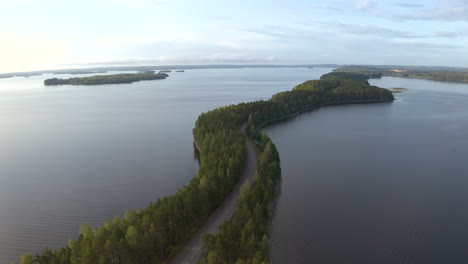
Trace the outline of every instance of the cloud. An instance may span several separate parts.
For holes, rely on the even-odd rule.
[[[454,45],[437,44],[431,45],[429,44],[435,40],[440,40],[456,38],[460,36],[468,35],[462,32],[448,31],[422,32],[413,32],[402,30],[376,26],[328,22],[319,22],[307,23],[303,22],[300,28],[283,26],[275,26],[271,25],[258,28],[240,29],[239,30],[245,31],[272,37],[276,40],[272,43],[284,44],[279,46],[273,51],[283,53],[287,50],[292,51],[289,46],[283,43],[293,40],[296,44],[294,45],[303,49],[299,52],[305,52],[307,49],[316,48],[310,43],[322,43],[323,46],[330,47],[334,42],[344,43],[351,42],[356,44],[361,47],[365,46],[368,47],[379,41],[385,43],[385,46],[399,46],[405,45],[409,48],[442,49],[455,48]],[[234,46],[230,48],[241,48],[250,49],[249,44],[247,43],[243,46]],[[229,42],[225,44],[236,45],[236,42]],[[295,49],[294,54],[300,51]],[[419,44],[411,44],[411,43],[419,42]],[[261,46],[256,50],[261,50]]]
[[[217,38],[212,41],[216,46],[224,49],[237,50],[276,50],[285,45],[277,41],[278,38],[273,36],[269,34],[264,34],[260,31],[245,29],[247,30],[239,29],[234,29],[238,32],[235,31],[227,36]]]
[[[319,4],[315,4],[310,7],[316,10],[324,10],[328,12],[335,12],[338,14],[351,13],[360,12],[364,12],[373,14],[378,11],[375,2],[368,0],[359,0],[349,3],[341,1],[336,1],[330,0],[328,1],[322,1],[321,0]]]
[[[252,62],[257,60],[259,60],[252,57],[237,53],[218,53],[210,55],[209,55],[205,57],[202,61],[209,62],[217,63],[222,62]]]
[[[411,8],[421,8],[425,6],[421,4],[410,3],[401,2],[393,4],[400,7]]]
[[[201,64],[244,63],[269,63],[275,60],[275,57],[270,55],[264,56],[253,56],[240,53],[212,53],[214,54],[202,55],[198,54],[186,55],[168,55],[153,57],[141,57],[125,58],[105,60],[99,60],[91,62],[78,62],[67,64],[69,66],[89,66],[112,65],[118,66],[129,65],[159,65],[166,64],[164,65],[173,64]]]
[[[428,34],[409,34],[408,37],[413,38],[439,38],[437,37],[446,38],[453,38],[458,36],[461,34],[451,31],[439,31],[437,32],[436,32]]]
[[[356,10],[365,11],[366,11],[373,7],[373,3],[369,0],[359,0],[355,2],[354,7]]]
[[[254,33],[262,35],[276,38],[281,37],[281,38],[291,34],[291,31],[287,30],[286,30],[282,27],[271,25],[266,25],[262,27],[248,28],[237,28],[237,30],[247,32]]]
[[[156,35],[145,35],[123,36],[107,36],[96,38],[90,42],[97,45],[105,45],[103,46],[112,45],[116,45],[131,46],[149,44],[153,43],[176,42],[186,42],[193,41],[197,39],[193,33],[187,32],[178,32],[177,34],[173,33],[174,34],[168,34],[160,33]]]
[[[230,21],[234,20],[234,18],[229,16],[211,16],[210,18],[214,20],[226,21]]]
[[[391,43],[400,47],[403,47],[407,49],[412,52],[414,51],[429,50],[433,51],[435,50],[439,51],[452,50],[458,49],[463,47],[462,46],[453,44],[441,44],[422,42],[397,41],[392,41],[389,43]]]
[[[391,38],[409,38],[407,39],[416,38],[453,38],[458,36],[462,33],[458,33],[451,31],[441,31],[429,33],[414,33],[406,31],[390,29],[388,28],[380,27],[365,25],[347,24],[341,23],[334,23],[329,25],[333,26],[336,29],[345,34],[357,35],[361,36],[364,35],[368,35],[376,37]]]
[[[447,21],[468,21],[468,5],[467,0],[446,0],[441,2],[433,8],[415,13],[407,14],[399,16],[401,18],[411,20],[424,20]]]
[[[261,27],[245,28],[236,28],[236,30],[240,31],[253,33],[261,35],[270,37],[271,39],[283,41],[286,39],[298,39],[306,37],[308,38],[312,36],[316,31],[310,28],[306,29],[296,27],[288,26],[266,25]],[[312,25],[310,23],[304,22],[298,22],[297,25],[301,24],[304,26]],[[314,25],[320,24],[319,22]]]

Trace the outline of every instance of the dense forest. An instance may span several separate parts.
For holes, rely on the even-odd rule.
[[[389,76],[409,78],[415,78],[424,79],[447,82],[451,82],[468,83],[468,71],[464,71],[458,70],[449,71],[446,69],[437,70],[423,69],[399,68],[392,69],[379,67],[355,66],[347,66],[336,69],[335,72],[349,72],[363,74],[368,76],[371,78],[380,78],[383,76]]]
[[[220,205],[236,183],[243,170],[246,157],[245,138],[240,129],[241,125],[247,122],[249,136],[259,144],[261,151],[257,173],[251,184],[242,187],[241,197],[232,221],[223,224],[218,235],[204,237],[203,255],[202,259],[203,263],[262,263],[268,260],[267,231],[268,215],[268,204],[273,196],[273,189],[280,176],[279,155],[274,145],[268,137],[259,133],[261,126],[270,121],[325,104],[360,102],[371,102],[390,101],[394,99],[392,93],[388,90],[369,85],[366,74],[331,73],[322,76],[320,80],[308,81],[295,87],[293,90],[276,94],[270,100],[245,103],[223,107],[201,114],[197,120],[193,132],[195,141],[200,153],[200,170],[190,182],[173,195],[160,199],[143,210],[128,210],[123,218],[116,217],[111,221],[107,221],[100,227],[81,226],[80,234],[76,240],[70,240],[68,246],[58,250],[45,249],[42,253],[34,255],[25,254],[21,258],[21,264],[32,263],[46,264],[111,263],[165,263],[174,257],[203,224],[215,209]]]
[[[237,208],[231,220],[220,225],[218,234],[214,236],[210,234],[205,234],[203,238],[203,254],[200,263],[205,264],[232,263],[249,263],[253,264],[268,263],[269,244],[268,237],[268,227],[270,212],[270,201],[274,198],[275,192],[275,187],[280,178],[281,172],[279,155],[277,149],[270,139],[265,135],[261,133],[259,143],[261,152],[258,158],[258,165],[257,172],[251,184],[244,185],[241,190],[241,195],[238,201]]]
[[[103,75],[98,75],[87,77],[78,77],[66,79],[51,78],[44,81],[44,85],[48,86],[53,85],[92,85],[111,84],[130,83],[145,80],[151,80],[164,79],[169,76],[164,73],[160,73],[156,74],[154,73],[147,73],[125,74]]]

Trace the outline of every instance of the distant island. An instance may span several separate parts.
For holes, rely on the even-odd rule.
[[[48,86],[57,85],[91,85],[112,84],[131,83],[140,81],[145,80],[152,80],[165,79],[170,75],[163,73],[157,73],[159,74],[151,73],[137,73],[135,74],[126,74],[104,75],[98,75],[87,77],[78,77],[66,79],[51,78],[44,81],[44,85]]]
[[[0,78],[5,78],[31,76],[46,74],[68,74],[88,72],[99,73],[104,73],[108,71],[129,71],[136,72],[153,71],[158,68],[162,73],[175,69],[183,70],[192,69],[211,69],[254,68],[307,68],[311,69],[316,68],[334,68],[338,71],[348,71],[360,73],[362,68],[371,69],[382,76],[395,76],[413,78],[422,78],[431,80],[453,82],[461,82],[468,83],[467,78],[461,78],[459,77],[468,75],[468,68],[464,67],[425,66],[384,65],[359,65],[337,64],[311,64],[283,65],[248,64],[240,65],[221,64],[219,65],[164,65],[142,66],[101,67],[72,69],[46,70],[37,71],[21,72],[0,73]],[[398,70],[403,72],[399,73],[390,70]],[[428,74],[431,76],[422,77]],[[357,72],[355,68],[360,68]],[[366,74],[367,71],[361,72]]]
[[[383,76],[390,76],[408,78],[426,79],[430,80],[447,82],[468,83],[468,70],[461,68],[437,67],[411,66],[359,66],[355,65],[353,66],[346,66],[333,70],[336,72],[348,72],[362,74],[366,75],[370,78],[380,78]]]
[[[184,70],[177,70],[174,72],[184,72]]]

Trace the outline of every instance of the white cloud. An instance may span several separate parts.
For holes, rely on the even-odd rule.
[[[210,55],[209,55],[205,57],[206,61],[215,63],[216,62],[249,62],[254,61],[254,58],[237,53],[218,53]]]
[[[195,41],[199,39],[191,32],[182,32],[167,34],[161,32],[157,34],[126,36],[106,36],[97,38],[91,41],[92,44],[101,45],[112,45],[131,46],[147,44],[155,43],[172,42],[182,42]]]
[[[257,38],[247,38],[243,39],[239,38],[232,38],[228,37],[223,39],[215,40],[214,43],[218,46],[222,48],[234,50],[249,50],[251,51],[256,50],[260,50],[264,51],[267,50],[272,51],[281,49],[284,45],[274,40],[269,39]]]
[[[412,13],[401,16],[401,18],[407,19],[422,20],[431,20],[454,21],[468,21],[468,0],[446,0],[445,1],[441,1],[438,5],[431,9],[420,11],[421,12]]]
[[[365,11],[363,10],[367,10],[373,6],[372,2],[369,0],[359,0],[355,2],[354,7],[355,9]]]
[[[388,28],[372,26],[366,26],[351,24],[337,24],[336,27],[344,33],[359,35],[372,35],[377,37],[394,38],[429,38],[453,38],[458,36],[459,34],[455,32],[449,31],[441,31],[429,33],[415,33],[407,31],[400,30],[396,30]]]
[[[261,56],[249,55],[241,53],[215,53],[211,54],[196,54],[174,55],[166,55],[154,57],[131,57],[105,60],[107,59],[83,62],[77,62],[66,65],[69,66],[78,66],[82,67],[89,66],[98,66],[113,65],[117,66],[124,65],[157,65],[180,64],[208,64],[237,63],[268,63],[273,62],[277,59],[273,56]]]

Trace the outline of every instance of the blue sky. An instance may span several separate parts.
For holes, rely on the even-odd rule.
[[[222,64],[295,64],[333,63],[344,64],[391,64],[416,65],[468,66],[468,0],[428,0],[414,1],[394,0],[381,1],[363,0],[295,1],[259,0],[255,1],[189,0],[82,0],[78,1],[58,0],[0,0],[0,72],[113,65]]]

